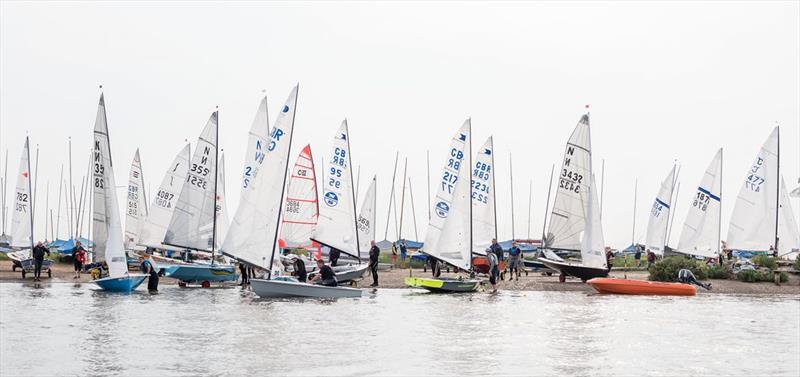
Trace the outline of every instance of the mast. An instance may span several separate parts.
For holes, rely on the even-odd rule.
[[[33,255],[34,241],[34,213],[33,208],[34,198],[31,198],[30,203],[31,203],[30,222],[30,229],[31,233],[30,237],[31,255]],[[30,170],[31,172],[30,159],[29,137],[26,136],[26,149],[27,153],[28,175],[28,180],[29,192],[33,193],[32,192]]]
[[[267,280],[270,280],[272,276],[272,269],[274,261],[274,255],[276,247],[278,244],[280,221],[282,213],[284,199],[284,195],[286,190],[286,183],[289,166],[289,159],[291,155],[291,148],[294,132],[293,128],[296,114],[297,102],[296,100],[299,92],[299,82],[296,87],[297,89],[293,108],[292,125],[292,131],[289,138],[289,144],[286,157],[287,161],[283,175],[283,181],[280,202],[282,204],[278,206],[278,210],[276,222],[275,234],[271,250],[269,268],[267,272]],[[312,164],[313,166],[313,156],[311,156]],[[323,172],[324,170],[324,165],[320,165],[323,166]]]
[[[360,184],[360,178],[361,168],[359,164],[358,168],[356,184],[354,188],[355,192],[355,199],[357,202],[359,188]]]
[[[5,158],[5,163],[3,184],[2,191],[3,198],[2,199],[2,234],[5,234],[6,228],[7,206],[6,200],[7,196],[6,197],[8,182],[7,174],[8,170],[8,149],[6,149]]]
[[[673,175],[672,186],[672,190],[670,194],[669,205],[670,203],[670,217],[665,225],[665,229],[666,237],[662,246],[664,254],[666,252],[666,247],[669,243],[671,232],[672,226],[672,222],[674,218],[675,208],[675,200],[674,200],[677,196],[676,182],[677,180],[679,170]],[[675,170],[675,164],[673,168]],[[677,188],[679,189],[679,183]]]
[[[61,204],[63,183],[63,165],[62,163],[59,181],[59,186],[58,203],[56,221],[56,225],[54,234],[54,239],[58,239],[59,230],[60,222],[60,218]]]
[[[426,205],[428,209],[428,220],[430,221],[431,217],[431,213],[430,204],[431,200],[430,193],[430,165],[429,154],[429,150],[426,150],[427,173],[427,201]]]
[[[602,219],[603,210],[604,194],[604,179],[605,161],[606,160],[602,159],[601,174],[601,178],[600,197],[599,202],[600,218]]]
[[[215,249],[217,225],[217,207],[218,193],[219,159],[219,111],[217,105],[215,113],[217,120],[217,124],[215,128],[216,135],[215,136],[215,154],[214,185],[214,199],[212,223],[211,258],[211,265],[214,266],[215,262]]]
[[[638,190],[638,177],[635,181],[634,199],[633,203],[632,230],[632,244],[635,248],[635,233],[636,205]]]
[[[722,179],[723,157],[723,151],[724,150],[720,149],[720,157],[719,170],[720,180],[719,203],[718,226],[718,234],[717,251],[718,257],[722,253],[721,240],[721,228],[722,220],[721,216],[722,210]],[[713,188],[713,182],[712,184],[712,190]]]
[[[387,215],[387,219],[384,238],[388,240],[388,233],[390,217],[391,217],[392,202],[394,198],[395,178],[396,178],[397,164],[399,156],[399,150],[396,154],[393,176],[392,181],[392,185],[390,195],[390,200],[388,206]]]
[[[511,153],[509,153],[509,166],[510,182],[511,204],[511,226],[512,242],[515,238],[515,225],[514,204],[513,165]],[[493,198],[495,205],[494,211],[495,213],[495,238],[497,238],[497,229],[496,200],[496,193],[493,186],[492,190]],[[494,162],[494,154],[492,154],[492,167],[493,165],[492,174],[492,184],[495,185],[494,170],[495,169]]]
[[[401,199],[400,217],[398,233],[397,232],[398,239],[402,239],[402,228],[403,224],[404,206],[404,202],[406,185],[407,163],[407,156],[404,161],[404,166],[403,181]]]
[[[778,254],[778,245],[779,241],[778,232],[778,227],[780,208],[780,191],[781,187],[780,164],[780,130],[778,125],[777,130],[777,153],[776,176],[776,201],[775,218],[774,255],[777,256]]]
[[[34,192],[32,190],[33,195],[32,199],[36,199],[38,199],[37,191],[38,189],[38,175],[39,169],[38,165],[39,157],[39,147],[37,143],[36,147],[35,168],[33,187]],[[36,204],[33,200],[31,202],[31,209],[32,217],[35,212]]]
[[[411,183],[411,177],[408,177],[408,181],[410,197],[412,210],[412,216],[414,227],[415,240],[419,241],[417,225],[416,219],[415,208],[415,204],[413,194],[413,187]]]
[[[471,181],[472,157],[471,157],[473,153],[472,148],[472,141],[473,137],[471,125],[471,116],[469,119],[469,153],[467,153],[468,165],[469,169],[467,172],[467,176],[469,180],[469,193],[468,197],[469,217],[470,230],[469,251],[469,260],[470,272],[473,268],[472,256],[473,246],[474,241],[473,238],[473,209],[472,202],[473,186]],[[496,226],[495,229],[496,232]]]
[[[355,190],[353,190],[352,160],[352,152],[350,146],[350,139],[349,126],[345,118],[345,128],[347,136],[348,164],[348,166],[351,170],[350,174],[351,178],[351,189],[353,204],[353,218],[355,227],[356,245],[356,253],[359,264],[361,263],[360,252],[360,244],[358,232],[358,215],[356,209],[356,199]]]
[[[46,200],[45,221],[45,242],[47,242],[48,238],[47,239],[48,229],[48,218],[50,210],[49,209],[49,179],[46,183],[46,196],[45,200]]]
[[[72,180],[73,176],[72,171],[72,156],[71,139],[71,135],[68,139],[68,147],[69,155],[68,153],[69,167],[69,190],[70,194],[68,195],[69,199],[69,207],[71,207],[68,214],[70,231],[69,232],[70,237],[73,238],[77,227],[75,227],[73,223],[74,219],[74,209],[75,205],[74,200],[74,186]]]
[[[531,217],[532,197],[532,180],[530,180],[529,185],[529,202],[528,209],[527,230],[527,239],[530,240],[530,233]]]
[[[665,240],[664,251],[666,251],[666,246],[668,246],[669,241],[671,237],[671,230],[673,229],[676,205],[675,201],[673,199],[671,203],[672,207],[670,211],[670,218],[668,230],[667,234],[667,238]],[[677,186],[675,192],[674,198],[677,198],[679,191],[680,186],[680,182],[677,182]]]
[[[551,193],[553,177],[554,169],[554,163],[551,167],[550,182],[548,187],[548,191],[546,203],[545,214],[543,221],[541,245],[543,249],[545,245],[546,233],[546,224],[547,216],[549,208],[549,202]]]

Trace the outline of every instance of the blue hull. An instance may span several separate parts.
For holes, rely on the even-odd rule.
[[[159,266],[165,272],[165,276],[185,282],[213,282],[236,281],[238,278],[234,266],[191,264],[192,265],[177,265]]]
[[[126,293],[130,293],[136,289],[145,279],[148,275],[140,274],[132,274],[123,277],[99,279],[92,281],[104,290],[111,292]]]

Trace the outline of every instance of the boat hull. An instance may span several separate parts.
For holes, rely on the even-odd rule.
[[[589,267],[577,264],[566,262],[556,261],[544,258],[539,258],[539,261],[547,267],[551,269],[569,276],[580,278],[583,281],[587,281],[594,278],[599,278],[608,276],[608,272],[606,269]]]
[[[319,298],[349,298],[362,296],[362,290],[345,287],[332,287],[292,281],[278,280],[252,279],[250,281],[251,288],[259,297],[266,298],[289,298],[296,297]]]
[[[236,281],[238,278],[234,266],[222,265],[184,264],[182,265],[173,265],[159,266],[159,269],[163,270],[165,276],[179,280],[183,282],[191,283]]]
[[[405,281],[406,286],[417,288],[422,288],[432,292],[443,293],[462,293],[475,292],[480,284],[480,280],[472,279],[440,278],[429,278],[407,277],[406,276]]]
[[[608,278],[595,278],[586,282],[600,293],[607,294],[647,295],[693,296],[696,295],[696,288],[692,285],[680,283],[669,283],[622,279]]]
[[[143,274],[130,274],[120,277],[110,277],[94,280],[94,283],[104,290],[117,293],[130,293],[136,289],[143,282],[147,275]]]

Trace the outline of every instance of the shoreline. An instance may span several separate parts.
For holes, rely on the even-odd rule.
[[[519,279],[511,281],[507,279],[499,282],[497,290],[504,291],[582,292],[591,293],[596,292],[593,288],[577,279],[568,279],[563,283],[559,282],[557,275],[547,276],[539,271],[529,271],[526,276],[524,272]],[[800,276],[793,274],[789,274],[789,281],[779,286],[769,282],[747,283],[734,280],[706,280],[712,284],[712,291],[707,291],[698,287],[698,295],[711,294],[779,294],[800,295]],[[81,279],[72,279],[72,265],[67,263],[54,263],[52,271],[54,277],[48,278],[43,274],[42,283],[91,283],[91,276],[86,273],[81,274]],[[407,288],[403,279],[409,275],[409,269],[396,269],[378,272],[380,289],[398,289]],[[32,274],[23,280],[19,269],[12,273],[12,261],[0,261],[0,283],[32,283]],[[647,280],[648,272],[643,270],[627,271],[621,269],[611,271],[610,277],[623,278],[634,280]],[[163,277],[160,280],[160,286],[175,285],[179,283],[174,279]],[[414,269],[410,272],[417,277],[427,277],[431,276],[430,272],[425,272],[421,269]],[[372,277],[367,274],[363,280],[359,282],[358,287],[365,288],[372,282]],[[459,275],[444,272],[441,276],[454,277]],[[225,283],[220,286],[237,287],[237,284]],[[488,287],[488,278],[480,277]]]

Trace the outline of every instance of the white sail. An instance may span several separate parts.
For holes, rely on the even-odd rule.
[[[164,238],[164,243],[171,246],[200,250],[212,250],[212,232],[203,232],[203,229],[210,229],[213,224],[216,206],[215,187],[216,177],[218,121],[218,114],[215,110],[211,115],[198,139],[195,151],[190,163],[185,182],[177,201],[176,207]]]
[[[181,191],[185,181],[189,166],[190,148],[188,143],[175,157],[173,161],[169,166],[165,174],[158,191],[153,197],[147,216],[144,221],[140,237],[140,244],[146,246],[157,248],[166,248],[162,244],[177,203],[177,199]]]
[[[716,257],[720,248],[720,234],[719,223],[721,215],[721,195],[722,149],[721,147],[715,155],[704,174],[690,207],[686,217],[676,251],[686,254],[707,257]]]
[[[800,251],[800,230],[796,221],[789,197],[787,187],[781,176],[781,191],[778,224],[778,255],[794,261]]]
[[[591,175],[591,145],[588,115],[583,115],[573,131],[566,145],[563,161],[557,186],[547,234],[545,238],[545,244],[547,248],[577,251],[581,249],[581,238],[587,224],[586,211],[589,195],[584,191],[588,188]]]
[[[729,226],[727,238],[727,247],[732,249],[758,251],[766,251],[774,246],[776,227],[776,209],[778,189],[778,148],[779,128],[776,126],[761,148],[754,162],[747,172],[735,204]]]
[[[376,177],[373,178],[364,198],[358,218],[358,227],[361,258],[364,259],[369,259],[369,251],[371,248],[371,241],[375,241],[376,223],[376,213],[377,209],[376,202]]]
[[[459,179],[460,170],[464,156],[464,149],[466,140],[469,137],[470,121],[468,118],[463,124],[456,134],[453,136],[448,153],[439,182],[434,201],[432,211],[426,233],[423,248],[424,252],[433,251],[437,248],[445,220],[449,213],[455,185]]]
[[[11,226],[11,246],[17,248],[32,248],[33,240],[31,225],[33,197],[31,191],[31,181],[29,153],[29,140],[26,136],[24,148],[21,155],[14,198],[14,202]]]
[[[132,249],[141,242],[141,234],[147,214],[146,193],[145,195],[143,176],[139,151],[137,147],[131,166],[128,184],[125,229],[125,247],[128,251]]]
[[[291,92],[275,122],[266,145],[266,152],[258,174],[251,182],[241,199],[220,250],[226,255],[244,262],[267,269],[272,265],[271,277],[280,274],[280,254],[272,251],[276,246],[277,235],[284,191],[296,109],[298,89],[296,85]]]
[[[582,238],[581,247],[582,265],[587,267],[607,269],[607,260],[605,254],[604,240],[602,226],[602,220],[600,215],[599,204],[594,176],[592,173],[590,187],[586,187],[589,191],[586,216],[587,220],[586,227]]]
[[[256,175],[264,159],[267,149],[267,143],[269,131],[269,125],[266,95],[261,101],[255,116],[249,132],[247,150],[245,160],[241,190],[243,195]]]
[[[319,217],[317,226],[311,238],[320,244],[335,248],[354,257],[359,257],[360,246],[357,241],[354,195],[354,190],[352,184],[352,170],[350,165],[349,134],[346,120],[344,120],[335,136],[330,156],[325,164],[325,179],[323,186],[322,204],[319,209]]]
[[[477,151],[476,158],[473,162],[471,167],[472,177],[472,188],[473,248],[473,252],[479,254],[485,254],[486,249],[491,245],[491,240],[496,237],[495,186],[494,175],[493,138],[489,137],[481,149]]]
[[[218,185],[217,192],[216,209],[217,213],[216,218],[216,238],[215,236],[217,250],[221,247],[228,228],[230,223],[226,201],[225,178],[225,169],[224,154],[221,154],[219,162]]]
[[[93,241],[96,261],[106,261],[110,277],[120,277],[128,274],[127,261],[123,240],[123,233],[117,196],[113,166],[110,150],[110,146],[104,100],[101,94],[94,131],[93,168],[93,200],[94,204],[93,215]]]
[[[647,230],[645,247],[657,255],[663,255],[667,240],[667,227],[669,222],[672,203],[671,204],[675,181],[676,167],[674,165],[670,172],[664,180],[651,208]]]
[[[291,172],[288,183],[281,229],[280,248],[303,248],[309,250],[316,247],[310,239],[316,225],[319,213],[315,170],[310,145],[306,145],[299,155]]]
[[[457,179],[454,183],[453,194],[449,203],[449,209],[440,234],[437,245],[434,249],[426,249],[425,253],[459,268],[467,270],[471,269],[472,236],[471,215],[471,205],[472,187],[471,180],[465,179]],[[464,138],[463,155],[467,157],[464,162],[471,167],[471,122],[468,118],[465,130],[462,126]]]

